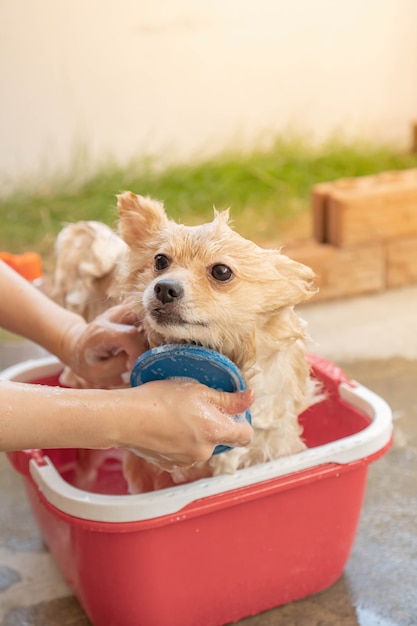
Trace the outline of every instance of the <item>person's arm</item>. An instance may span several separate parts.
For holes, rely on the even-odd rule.
[[[87,326],[82,317],[65,309],[52,301],[4,263],[0,261],[0,325],[7,330],[20,335],[37,343],[50,352],[61,358],[64,348],[64,336],[77,326]]]
[[[34,448],[103,448],[120,447],[133,449],[148,460],[169,471],[179,467],[187,468],[210,457],[216,445],[244,446],[250,443],[253,433],[251,426],[245,421],[236,421],[231,416],[245,411],[254,400],[253,392],[228,393],[217,391],[197,383],[167,380],[148,383],[139,387],[120,390],[80,390],[51,387],[6,381],[0,381],[0,451],[7,451]]]
[[[138,321],[127,304],[114,307],[89,324],[79,315],[65,309],[51,300],[0,260],[0,326],[35,342],[56,356],[79,376],[97,387],[117,386],[122,383],[121,375],[131,367],[135,358],[146,349],[146,342],[140,331],[134,324]]]

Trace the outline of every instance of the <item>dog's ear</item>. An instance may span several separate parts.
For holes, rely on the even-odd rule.
[[[218,223],[223,223],[224,225],[228,225],[230,221],[230,210],[228,209],[222,211],[218,211],[214,206],[214,221]]]
[[[128,191],[117,196],[117,204],[119,215],[119,232],[124,241],[130,246],[134,246],[143,241],[149,240],[167,224],[168,218],[166,214],[162,203],[149,197],[144,197]]]
[[[307,300],[319,290],[315,284],[315,274],[311,268],[305,265],[295,261],[280,252],[276,251],[274,262],[275,269],[281,280],[285,280],[285,286],[282,294],[287,305],[296,305]]]

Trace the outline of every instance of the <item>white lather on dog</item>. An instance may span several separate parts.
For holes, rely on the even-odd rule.
[[[294,306],[308,299],[315,291],[313,271],[276,250],[264,249],[245,239],[230,228],[228,211],[216,214],[212,222],[198,226],[187,226],[176,223],[167,217],[161,202],[126,191],[118,197],[119,232],[128,247],[121,271],[123,292],[134,296],[135,307],[141,316],[150,347],[168,343],[197,343],[216,350],[230,358],[240,369],[248,387],[255,391],[256,398],[251,410],[255,437],[249,448],[238,448],[212,457],[210,461],[200,466],[167,474],[132,454],[128,455],[125,465],[126,474],[132,491],[141,491],[219,473],[231,473],[238,469],[297,452],[305,448],[298,419],[299,414],[321,398],[316,383],[311,377],[305,354],[307,337],[304,323],[294,311]]]

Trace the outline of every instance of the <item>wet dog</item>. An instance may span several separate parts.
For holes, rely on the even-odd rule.
[[[251,409],[254,434],[253,443],[247,448],[237,448],[212,457],[209,461],[187,470],[164,472],[131,453],[126,454],[124,466],[125,474],[132,492],[146,491],[221,473],[231,473],[239,469],[302,451],[305,447],[297,416],[321,398],[316,383],[311,376],[305,354],[307,337],[304,323],[293,308],[315,294],[314,275],[311,269],[289,258],[278,250],[265,249],[242,237],[230,228],[228,211],[216,213],[212,222],[197,226],[181,225],[169,219],[161,202],[129,192],[118,195],[119,233],[128,248],[121,261],[119,281],[124,293],[134,297],[134,306],[142,319],[150,347],[168,343],[196,343],[215,350],[230,358],[240,369],[248,387],[255,391],[256,399]]]

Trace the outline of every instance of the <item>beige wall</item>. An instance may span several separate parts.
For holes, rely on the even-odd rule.
[[[286,129],[302,130],[320,139],[337,130],[353,136],[374,136],[407,144],[411,122],[417,117],[417,0],[0,0],[0,169],[2,180],[44,173],[67,167],[77,146],[86,145],[93,162],[110,156],[122,161],[137,154],[160,152],[172,158],[189,158],[233,145],[251,145]]]

